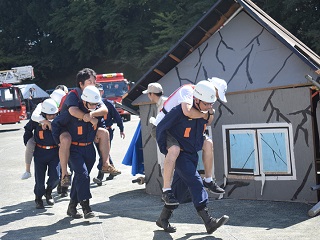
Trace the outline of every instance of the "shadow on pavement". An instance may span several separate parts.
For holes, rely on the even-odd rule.
[[[16,128],[14,129],[2,129],[1,128],[0,133],[5,132],[9,132],[18,131],[22,129],[20,128]]]
[[[214,200],[210,199],[208,207],[213,217],[220,217],[225,214],[231,217],[227,224],[228,225],[250,227],[258,227],[266,229],[283,229],[300,223],[309,219],[307,213],[310,208],[309,204],[294,202],[260,201],[254,200],[244,200],[226,199]],[[100,218],[124,217],[148,221],[155,222],[161,211],[163,204],[160,200],[159,196],[148,195],[144,189],[119,193],[110,197],[110,201],[102,202],[98,204],[92,205],[92,209],[97,212],[108,214],[107,216],[100,216]],[[175,223],[183,223],[202,224],[201,220],[198,216],[192,203],[179,204],[179,208],[175,210],[170,222]]]
[[[91,205],[92,209],[96,213],[98,221],[90,222],[85,220],[71,224],[72,218],[66,217],[52,224],[15,230],[3,231],[6,234],[0,239],[5,240],[13,239],[18,236],[21,239],[30,239],[30,235],[35,239],[40,239],[57,233],[61,230],[80,226],[86,226],[96,224],[100,224],[103,219],[119,217],[136,219],[146,221],[155,222],[161,211],[163,204],[158,196],[148,195],[143,188],[138,190],[123,192],[110,197],[109,201]],[[257,227],[265,229],[279,229],[286,228],[304,221],[308,220],[307,212],[310,206],[303,203],[262,201],[225,199],[219,200],[211,200],[208,205],[211,214],[215,217],[219,217],[224,214],[229,215],[230,219],[226,225],[249,227]],[[21,220],[27,221],[38,215],[55,215],[52,213],[47,213],[47,209],[39,210],[35,209],[34,201],[29,201],[14,205],[1,207],[1,213],[0,226]],[[181,204],[175,211],[170,221],[173,224],[202,224],[201,220],[198,216],[194,208],[192,203]],[[158,229],[155,224],[154,239],[172,239],[170,234]],[[185,236],[178,239],[189,239],[192,235],[194,240],[195,233],[186,233]],[[56,202],[63,201],[68,201],[70,197],[64,198],[55,197]],[[206,239],[218,240],[214,236],[209,236]]]

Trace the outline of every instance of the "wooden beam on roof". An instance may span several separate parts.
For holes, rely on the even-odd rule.
[[[224,14],[223,14],[216,9],[213,10],[218,13],[221,17],[219,21],[210,29],[207,31],[206,31],[199,26],[197,27],[205,31],[205,35],[193,48],[188,51],[190,51],[189,55],[195,49],[197,48],[204,42],[209,38],[222,27],[223,27],[225,23],[240,7],[240,6],[237,2],[230,7],[230,9]]]
[[[189,50],[191,53],[193,50],[193,46],[188,43],[189,42],[183,41],[183,43],[184,43],[188,46],[190,47]]]
[[[200,26],[197,27],[202,30],[205,34],[205,36],[207,36],[209,38],[213,35]]]
[[[174,60],[179,63],[181,62],[181,60],[172,54],[169,54],[169,58],[170,57]]]
[[[163,77],[165,74],[161,71],[157,69],[152,70]]]

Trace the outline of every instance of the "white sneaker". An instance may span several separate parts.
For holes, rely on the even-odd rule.
[[[22,180],[27,179],[31,177],[31,173],[29,172],[25,172],[21,177]]]

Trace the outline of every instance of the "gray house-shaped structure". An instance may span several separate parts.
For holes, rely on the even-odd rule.
[[[219,102],[215,103],[215,120],[208,129],[214,141],[215,169],[214,174],[219,184],[224,185],[226,189],[225,197],[233,198],[317,202],[317,193],[310,190],[310,186],[317,183],[317,158],[319,154],[319,145],[316,113],[319,94],[310,88],[310,82],[304,77],[309,74],[316,79],[320,73],[320,57],[249,0],[220,0],[150,69],[145,73],[127,95],[124,102],[128,106],[139,107],[143,145],[145,172],[147,181],[146,190],[152,194],[160,194],[162,181],[157,161],[155,140],[151,139],[149,118],[155,114],[156,109],[142,93],[150,82],[159,82],[163,87],[165,94],[169,95],[177,88],[186,83],[196,83],[201,80],[213,77],[220,77],[228,82],[227,103]]]

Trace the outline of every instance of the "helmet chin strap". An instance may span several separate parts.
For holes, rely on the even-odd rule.
[[[86,109],[90,112],[94,111],[96,109],[90,109],[88,106],[88,102],[86,102],[85,105]]]
[[[208,114],[208,110],[205,111],[201,109],[200,104],[201,101],[203,101],[199,99],[199,103],[196,103],[196,105],[199,111],[201,111],[201,112],[206,114],[207,112]]]
[[[94,111],[94,109],[90,109],[88,106],[88,102],[86,102],[85,105],[86,109],[90,112]]]
[[[200,101],[202,100],[198,99],[199,100],[198,104],[196,101],[195,104],[199,111],[200,110],[201,111],[200,105]]]

